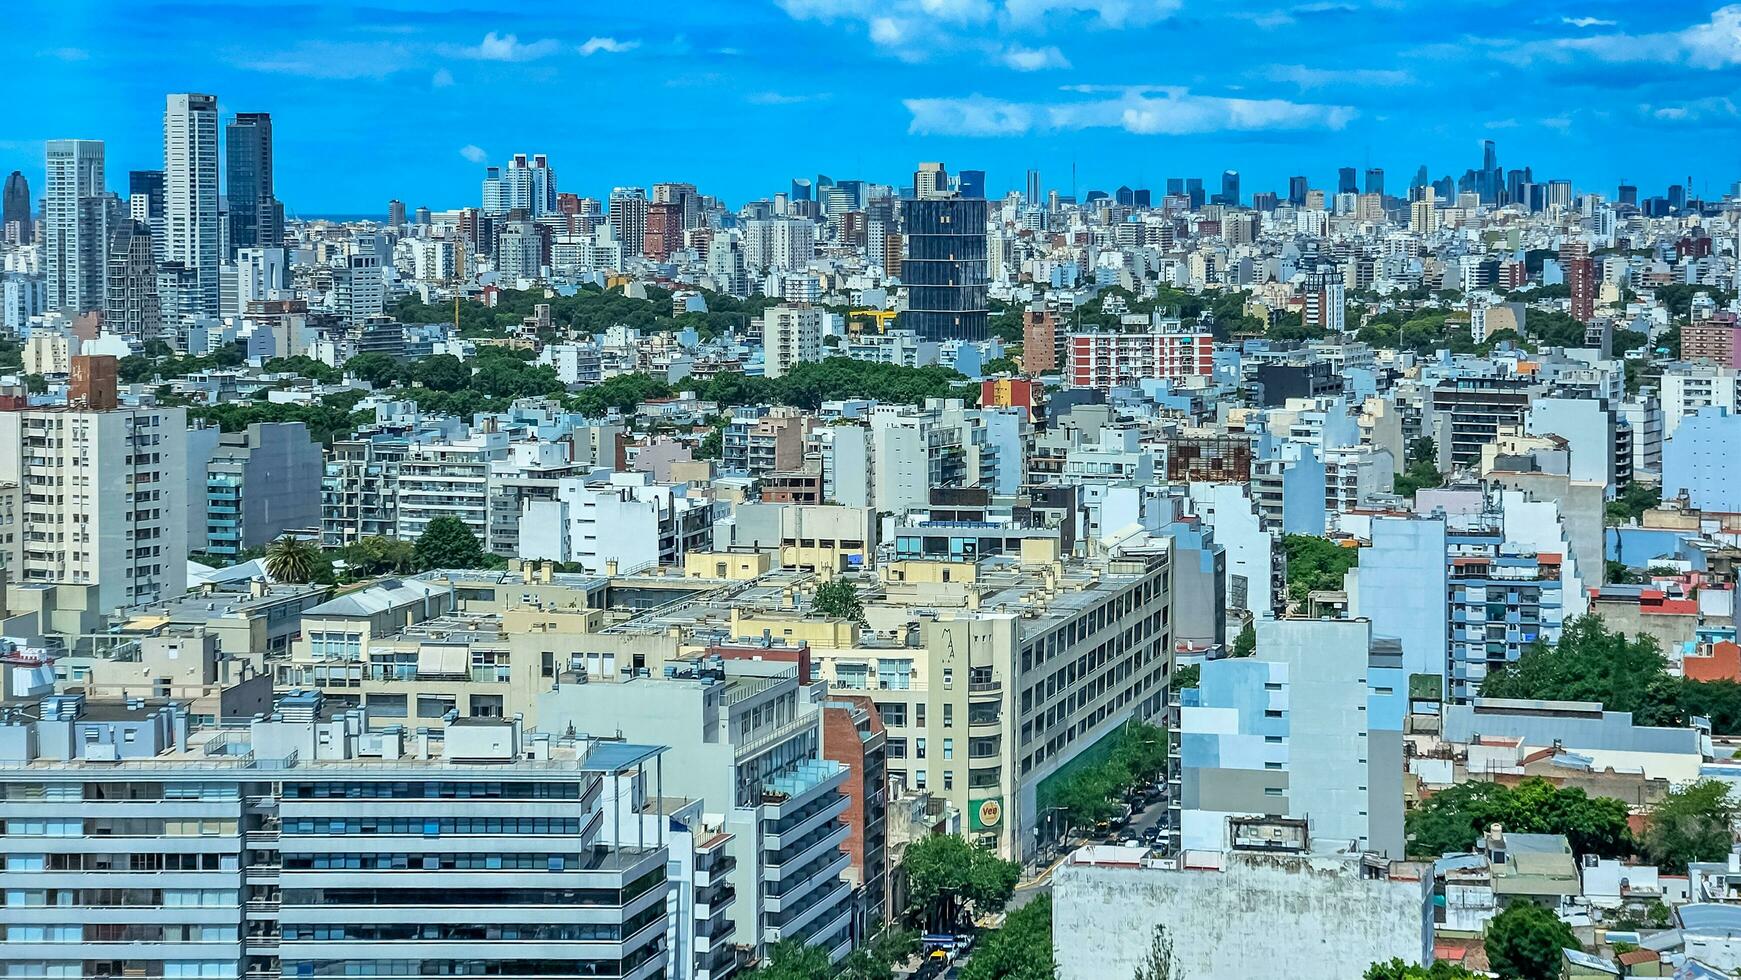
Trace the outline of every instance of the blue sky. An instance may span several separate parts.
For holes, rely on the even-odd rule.
[[[1026,168],[1038,167],[1047,186],[1068,190],[1073,162],[1079,189],[1161,185],[1166,176],[1242,171],[1244,191],[1281,189],[1292,172],[1332,187],[1337,165],[1382,166],[1397,189],[1425,162],[1435,177],[1478,165],[1480,140],[1497,139],[1501,163],[1608,193],[1623,176],[1654,192],[1691,174],[1699,192],[1721,193],[1741,172],[1741,4],[1548,0],[1523,5],[1492,0],[745,0],[475,4],[430,0],[359,0],[358,4],[8,0],[0,56],[12,70],[0,126],[0,173],[22,168],[40,194],[42,139],[77,136],[107,140],[110,186],[124,191],[125,171],[161,165],[160,116],[166,91],[215,92],[225,113],[268,110],[275,117],[278,193],[293,214],[381,212],[390,196],[437,209],[476,203],[483,165],[522,151],[550,154],[560,189],[601,196],[613,185],[687,179],[734,204],[784,188],[792,176],[820,173],[898,183],[923,159],[985,169],[993,192],[1021,185]]]

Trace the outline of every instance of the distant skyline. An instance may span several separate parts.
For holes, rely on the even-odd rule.
[[[41,198],[45,139],[104,139],[110,189],[126,195],[126,171],[161,167],[163,99],[169,91],[217,94],[224,122],[240,111],[273,114],[277,195],[289,215],[384,213],[389,197],[438,210],[477,204],[483,169],[519,152],[548,154],[562,190],[603,198],[616,185],[688,180],[735,206],[817,173],[902,184],[921,159],[986,171],[992,194],[1022,187],[1026,169],[1039,169],[1044,187],[1078,190],[1163,186],[1167,176],[1197,176],[1217,188],[1222,169],[1240,170],[1243,194],[1285,190],[1292,173],[1334,192],[1336,167],[1384,167],[1392,194],[1403,190],[1423,162],[1435,178],[1480,165],[1480,141],[1497,140],[1500,163],[1611,196],[1623,176],[1649,197],[1692,176],[1696,194],[1719,197],[1741,173],[1741,4],[1545,0],[1522,8],[1497,0],[1360,0],[1229,5],[1195,0],[739,0],[733,3],[575,4],[528,0],[509,12],[451,3],[384,0],[358,5],[12,0],[1,50],[12,69],[12,109],[0,125],[0,174],[20,169]]]

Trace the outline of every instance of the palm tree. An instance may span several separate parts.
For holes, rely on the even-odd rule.
[[[312,541],[286,534],[272,541],[264,555],[265,570],[273,579],[280,582],[298,584],[308,583],[315,575],[320,551]]]

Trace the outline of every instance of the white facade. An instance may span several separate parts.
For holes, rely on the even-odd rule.
[[[1663,439],[1671,438],[1683,418],[1697,413],[1702,408],[1714,406],[1736,412],[1741,405],[1738,393],[1741,389],[1741,378],[1734,370],[1706,363],[1672,365],[1665,368],[1660,379],[1660,391]]]
[[[681,563],[686,552],[706,548],[711,523],[709,502],[685,496],[682,487],[654,484],[646,473],[611,473],[608,484],[571,477],[558,480],[555,499],[525,501],[521,517],[519,557],[580,563],[588,574],[606,574],[613,568],[623,572]]]
[[[96,608],[102,610],[177,597],[185,591],[187,546],[186,411],[178,407],[96,411],[50,409],[0,413],[0,481],[33,488],[32,498],[24,502],[17,519],[23,554],[22,568],[8,570],[9,580],[19,583],[63,583],[97,585]]]
[[[797,364],[820,361],[822,356],[823,311],[819,308],[779,306],[768,308],[763,315],[764,373],[767,378],[780,378],[792,370]]]
[[[164,215],[167,261],[182,263],[194,276],[193,313],[216,317],[220,311],[220,249],[217,97],[200,94],[169,94],[164,117]]]
[[[47,283],[47,309],[75,312],[100,309],[103,304],[108,229],[107,210],[103,197],[105,190],[105,148],[103,142],[94,140],[51,140],[46,143],[45,159],[47,182],[44,204],[44,232],[42,245]]]
[[[286,249],[282,247],[244,247],[236,251],[236,308],[244,312],[250,302],[287,298],[290,287],[290,266]]]

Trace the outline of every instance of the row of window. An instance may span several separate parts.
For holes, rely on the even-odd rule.
[[[295,817],[282,820],[282,833],[286,835],[415,835],[428,836],[453,835],[574,835],[580,832],[585,821],[578,818],[452,817],[436,818],[396,817],[325,818]]]
[[[507,800],[578,799],[584,796],[579,782],[462,782],[440,781],[362,781],[354,782],[324,781],[309,783],[285,783],[283,793],[285,799],[500,799]]]

